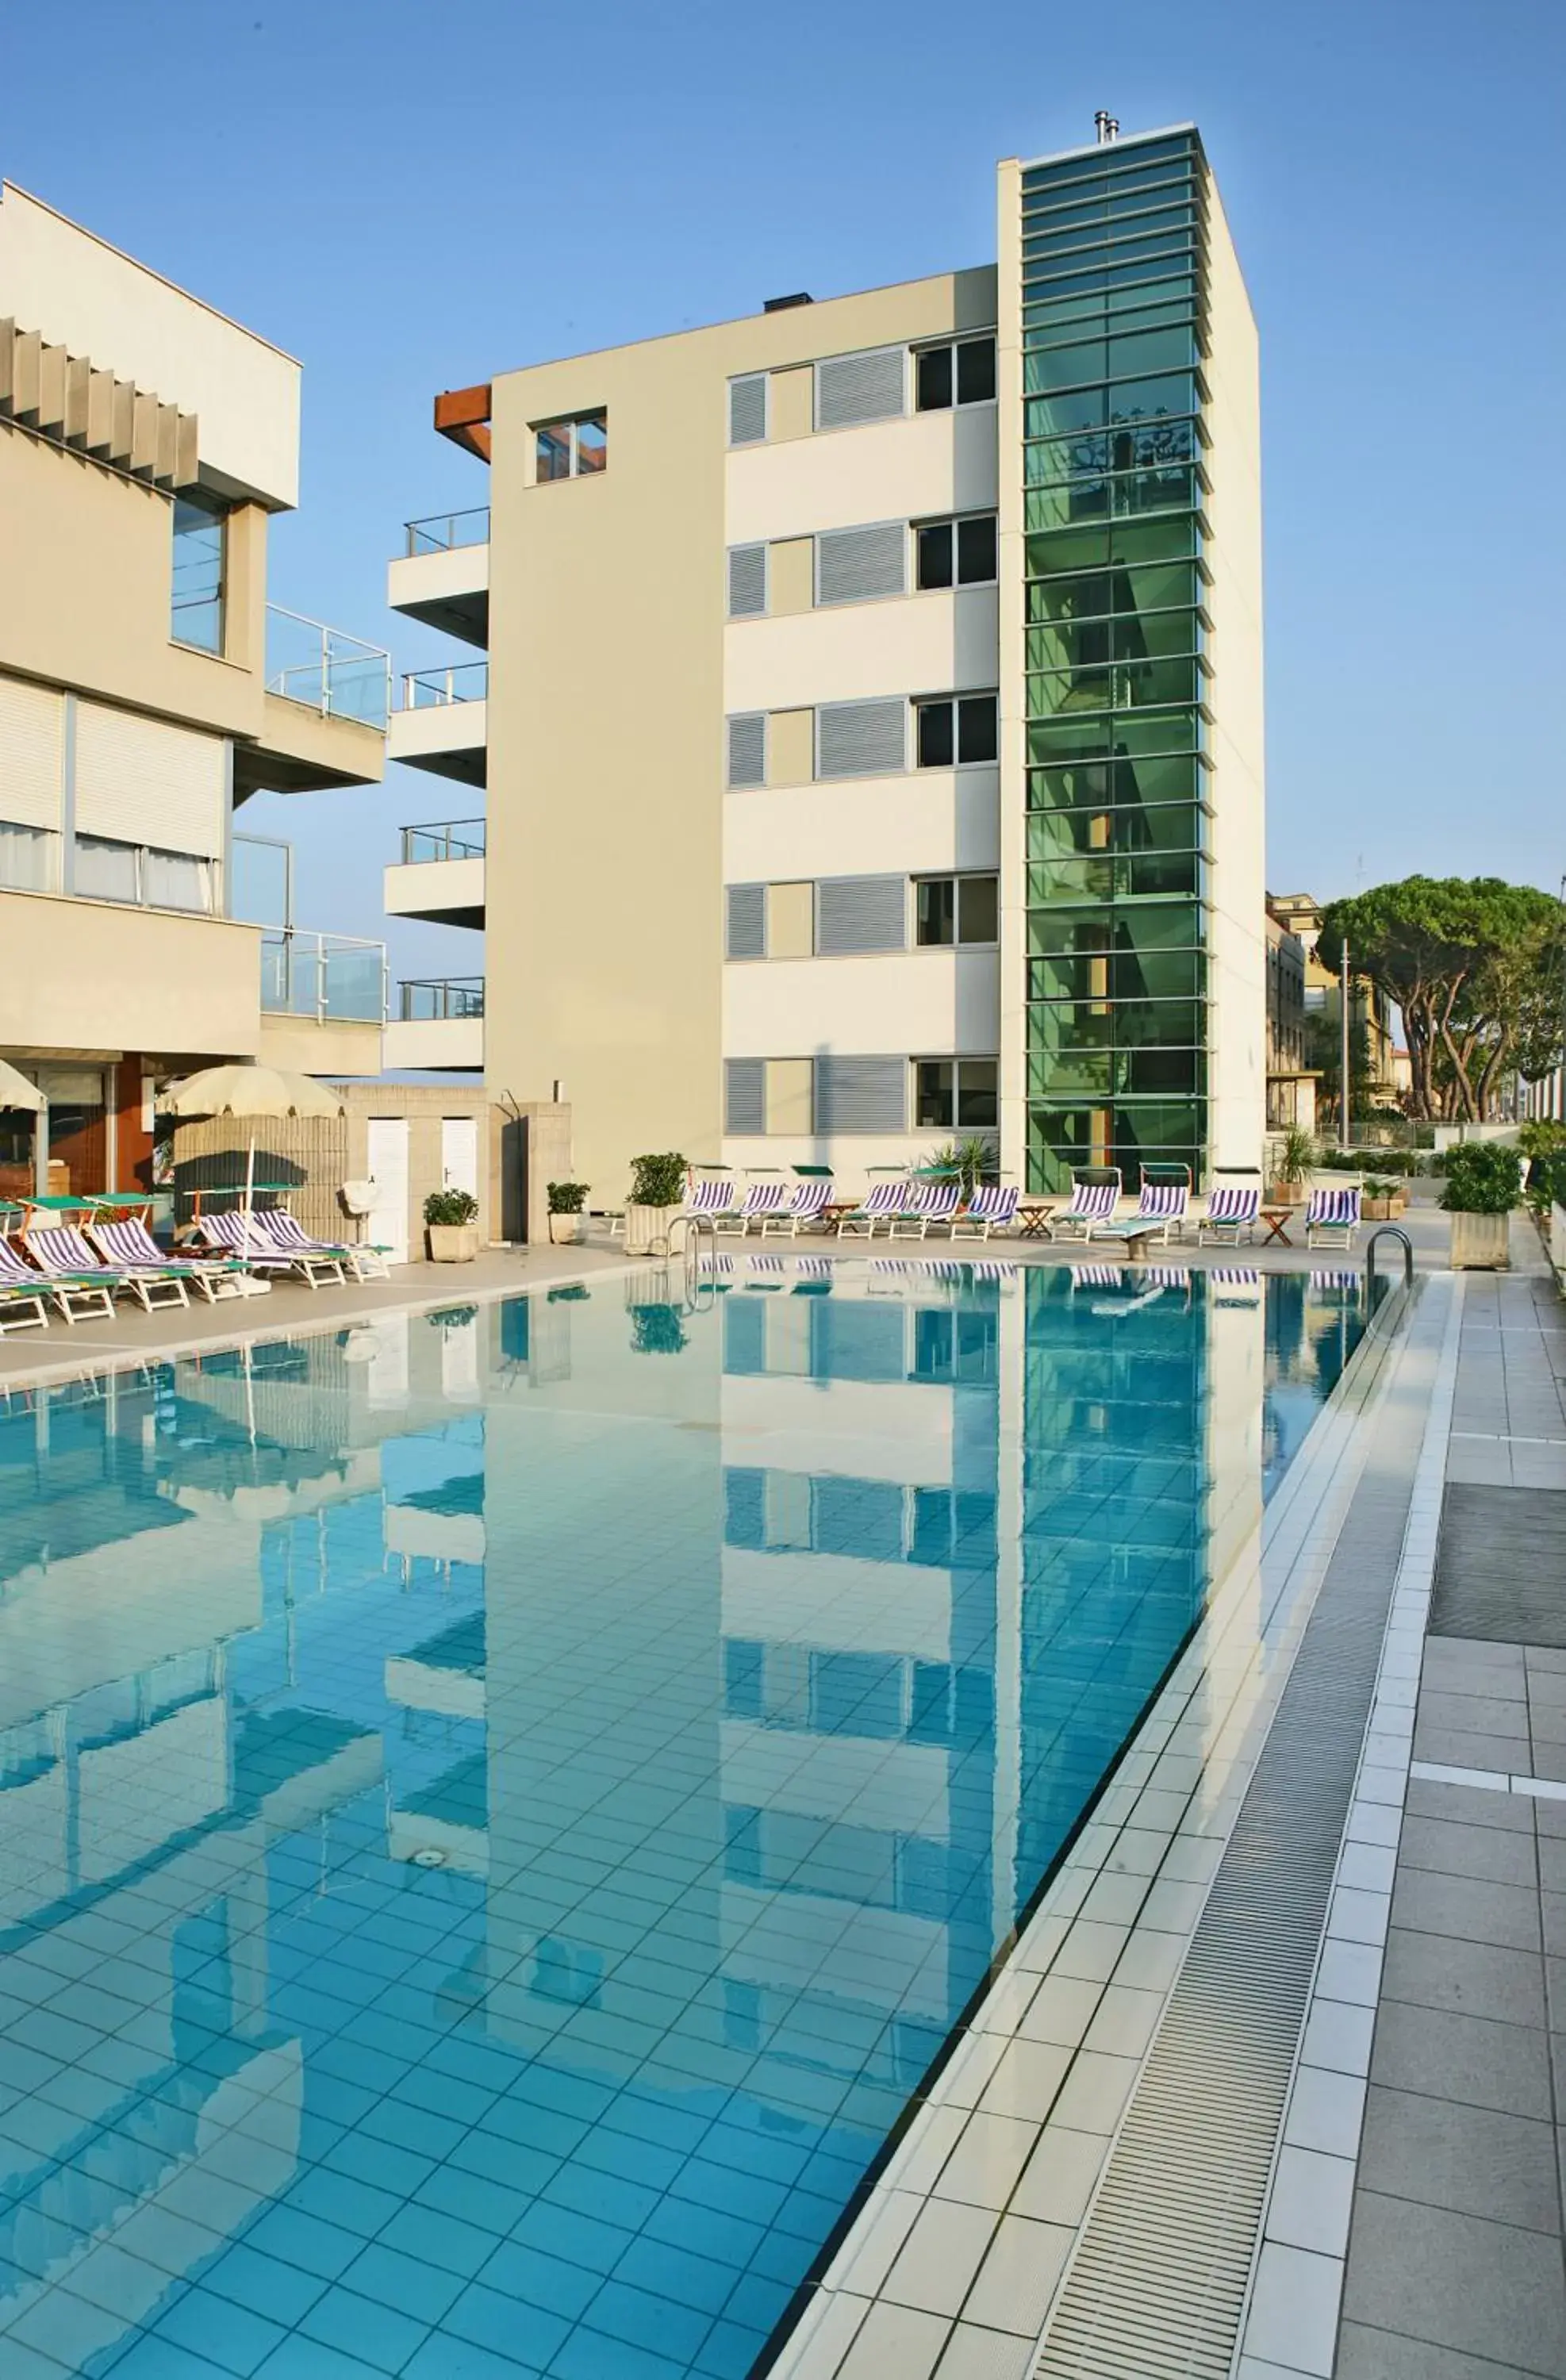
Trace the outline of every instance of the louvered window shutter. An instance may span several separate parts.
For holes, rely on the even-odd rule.
[[[904,412],[905,350],[895,346],[823,359],[816,365],[816,423],[819,431],[898,417]]]
[[[819,1133],[900,1132],[905,1128],[907,1061],[903,1057],[830,1056],[816,1060],[816,1127]]]
[[[766,713],[733,715],[728,721],[727,785],[731,788],[759,787],[766,783]]]
[[[764,884],[732,885],[727,888],[726,955],[731,959],[759,959],[766,955],[766,888]]]
[[[65,698],[55,690],[0,676],[0,821],[56,832],[62,824]]]
[[[225,769],[223,739],[85,701],[78,706],[76,756],[76,822],[79,832],[99,837],[212,857],[222,855],[225,836]]]
[[[728,613],[730,617],[756,616],[766,613],[768,600],[767,547],[764,542],[729,548],[728,552]]]
[[[906,878],[900,876],[865,876],[819,880],[817,889],[816,949],[821,956],[902,950],[905,947]]]
[[[905,555],[907,540],[904,523],[892,522],[824,533],[817,539],[817,602],[822,605],[860,601],[904,594],[906,590]]]
[[[732,1059],[725,1062],[725,1132],[735,1135],[759,1135],[765,1131],[765,1059]]]
[[[906,706],[901,698],[822,706],[817,711],[817,776],[825,779],[897,773],[905,769]]]
[[[756,373],[732,379],[729,383],[729,443],[734,445],[765,441],[767,434],[767,373]]]

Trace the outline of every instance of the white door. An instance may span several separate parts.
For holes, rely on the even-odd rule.
[[[374,1203],[365,1223],[365,1239],[384,1248],[392,1264],[408,1261],[408,1155],[409,1125],[407,1118],[371,1118],[368,1122],[368,1174],[375,1188]]]
[[[477,1198],[479,1194],[478,1169],[478,1120],[473,1117],[446,1117],[442,1120],[443,1187],[465,1191]]]

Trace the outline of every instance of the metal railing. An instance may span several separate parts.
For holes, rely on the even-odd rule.
[[[482,1018],[484,1013],[484,981],[483,978],[432,979],[404,979],[399,985],[399,1013],[402,1022]]]
[[[403,674],[401,709],[409,710],[469,702],[483,702],[487,698],[488,661],[480,662]]]
[[[291,929],[264,931],[261,940],[261,1005],[263,1012],[327,1022],[347,1021],[383,1024],[386,1018],[387,970],[384,943],[357,938]]]
[[[408,826],[401,829],[403,865],[443,862],[484,856],[486,848],[486,821],[481,819]]]
[[[392,674],[388,651],[269,601],[266,607],[266,690],[329,716],[346,718],[384,731],[391,708]]]
[[[406,555],[409,556],[453,550],[488,543],[490,537],[490,508],[485,506],[406,522]]]

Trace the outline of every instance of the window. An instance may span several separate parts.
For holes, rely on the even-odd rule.
[[[979,515],[957,520],[926,524],[917,528],[917,585],[920,590],[993,582],[997,577],[997,522],[994,515]]]
[[[53,832],[0,819],[0,887],[23,891],[43,891],[55,889],[58,837]]]
[[[942,1059],[915,1060],[915,1128],[958,1129],[994,1129],[998,1124],[998,1061],[993,1059]]]
[[[134,844],[81,834],[75,839],[75,892],[84,897],[134,905],[140,901],[139,848]]]
[[[816,775],[821,779],[900,773],[905,769],[906,704],[901,697],[822,706],[816,712],[817,733]]]
[[[725,955],[732,960],[765,958],[767,952],[766,918],[767,891],[765,884],[734,885],[727,887]]]
[[[960,763],[994,762],[998,754],[997,697],[993,693],[919,701],[917,706],[918,768],[945,768]]]
[[[824,606],[904,595],[906,589],[906,526],[900,521],[822,533],[816,538],[816,603]]]
[[[607,415],[601,411],[564,420],[539,425],[536,430],[536,478],[540,483],[576,477],[595,476],[605,469],[607,457]]]
[[[906,880],[901,876],[862,876],[819,880],[816,889],[816,951],[823,957],[902,950],[905,947]]]
[[[730,618],[764,615],[768,608],[768,547],[764,542],[729,548],[727,555],[727,610]]]
[[[733,445],[766,441],[768,426],[768,376],[764,371],[737,377],[729,382],[729,443]]]
[[[174,499],[172,520],[171,638],[209,654],[219,655],[223,650],[226,523],[223,507],[205,497],[187,494]]]
[[[727,722],[727,757],[726,783],[730,789],[760,787],[766,781],[767,715],[763,713],[732,715]]]
[[[998,940],[998,879],[992,875],[921,879],[916,883],[917,944],[920,947],[950,947],[955,945],[994,945]]]
[[[149,905],[209,913],[212,907],[212,871],[210,860],[197,856],[149,848],[142,853],[142,900]]]
[[[993,400],[996,395],[996,346],[993,335],[921,350],[916,356],[917,410],[942,409]]]
[[[844,1056],[822,1056],[815,1062],[815,1130],[819,1134],[903,1131],[906,1123],[905,1062],[897,1057]]]
[[[904,410],[904,349],[882,348],[823,359],[816,364],[815,421],[818,431],[850,426],[902,416]]]

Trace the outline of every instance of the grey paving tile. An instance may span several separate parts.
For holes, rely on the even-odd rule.
[[[1546,1891],[1557,1894],[1566,1893],[1566,1833],[1541,1835],[1537,1848],[1540,1884]]]
[[[936,2380],[1026,2380],[1036,2352],[1035,2340],[959,2321],[952,2335],[936,2372]]]
[[[1008,2214],[1002,2221],[962,2311],[965,2318],[989,2327],[1010,2330],[1036,2338],[1042,2325],[1074,2235],[1072,2229]]]
[[[1530,1679],[1538,1672],[1566,1672],[1566,1647],[1555,1646],[1537,1646],[1529,1645],[1524,1648],[1525,1666]]]
[[[933,2198],[920,2211],[882,2287],[880,2296],[891,2303],[929,2313],[955,2316],[989,2245],[997,2220],[991,2210]]]
[[[1546,2023],[1545,1973],[1542,1955],[1424,1933],[1394,1924],[1389,1935],[1382,1985],[1384,1997],[1439,2009],[1451,2009],[1539,2029]]]
[[[1333,2380],[1530,2380],[1520,2367],[1436,2347],[1425,2340],[1414,2339],[1356,2323],[1342,2324]]]
[[[1082,2220],[1110,2147],[1106,2134],[1077,2132],[1061,2125],[1050,2125],[1045,2130],[1013,2198],[1012,2211],[1041,2220],[1074,2226]]]
[[[977,2113],[971,2117],[941,2173],[935,2194],[999,2212],[1007,2204],[1039,2136],[1039,2125],[1007,2116]]]
[[[1481,1735],[1525,1737],[1529,1729],[1525,1697],[1506,1698],[1424,1688],[1419,1695],[1418,1715],[1419,1724]]]
[[[1069,2129],[1107,2133],[1113,2132],[1136,2079],[1139,2064],[1137,2059],[1087,2052],[1078,2054],[1055,2106],[1059,2120]]]
[[[1540,1925],[1536,1893],[1512,1885],[1435,1874],[1426,1870],[1400,1868],[1392,1898],[1392,1923],[1396,1926],[1470,1942],[1528,1950],[1540,1949]]]
[[[1548,2235],[1361,2190],[1356,2195],[1343,2303],[1344,2320],[1558,2380],[1566,2380],[1566,2290],[1559,2242]]]
[[[1365,2190],[1559,2236],[1560,2214],[1553,2128],[1550,2123],[1373,2084],[1367,2095],[1360,2151],[1359,2181]]]
[[[1517,1769],[1528,1747],[1526,1739],[1511,1735],[1495,1735],[1463,1731],[1420,1719],[1414,1728],[1413,1759],[1445,1766],[1507,1773]]]
[[[1441,1874],[1532,1888],[1537,1882],[1533,1833],[1409,1815],[1404,1820],[1399,1849],[1400,1864]],[[1497,1794],[1495,1800],[1520,1801],[1524,1797]],[[1566,1863],[1566,1842],[1560,1849]]]
[[[1531,1742],[1527,1774],[1554,1782],[1566,1782],[1566,1745],[1535,1738]]]
[[[1536,1829],[1540,1840],[1566,1838],[1566,1800],[1550,1797],[1516,1796],[1519,1801],[1526,1801],[1533,1811]]]
[[[1446,1820],[1502,1831],[1530,1833],[1534,1830],[1534,1806],[1529,1798],[1504,1792],[1410,1779],[1405,1806],[1408,1815]]]
[[[945,2318],[894,2304],[879,2302],[871,2307],[837,2372],[836,2380],[929,2380],[952,2326]]]
[[[1516,1675],[1525,1671],[1525,1648],[1488,1639],[1444,1635],[1427,1639],[1424,1658],[1426,1674],[1451,1666],[1478,1664]]]
[[[1549,2038],[1540,2031],[1480,2016],[1388,2000],[1378,2011],[1370,2071],[1374,2084],[1552,2121]]]
[[[1556,2033],[1566,2033],[1566,1961],[1557,1958],[1548,1958],[1544,1962],[1548,2024]]]
[[[1566,1958],[1566,1894],[1546,1888],[1540,1896],[1544,1945],[1547,1955],[1558,1959]]]

